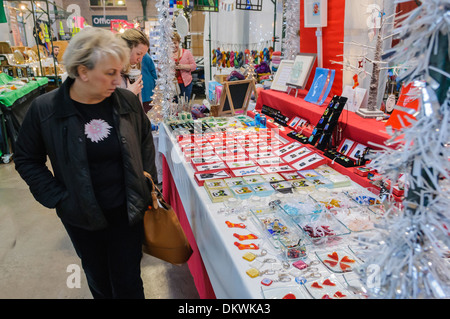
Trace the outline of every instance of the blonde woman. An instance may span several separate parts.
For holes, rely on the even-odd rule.
[[[142,102],[142,98],[139,94],[143,87],[142,73],[139,77],[134,83],[130,83],[129,74],[130,70],[134,68],[136,69],[140,69],[140,64],[143,58],[149,49],[149,40],[147,36],[141,31],[136,29],[127,29],[122,33],[118,34],[127,44],[130,51],[130,55],[129,62],[124,69],[123,80],[120,87],[125,87],[137,95],[139,95]]]
[[[121,71],[130,60],[129,51],[122,40],[109,31],[96,28],[86,28],[71,39],[63,57],[68,77],[60,87],[35,99],[24,119],[18,138],[14,161],[17,171],[26,182],[37,201],[49,208],[55,208],[81,260],[88,284],[94,298],[144,298],[143,284],[140,274],[140,263],[142,256],[142,218],[149,204],[150,193],[143,175],[144,170],[150,172],[156,179],[155,152],[150,122],[144,113],[137,96],[128,90],[117,87],[121,80]],[[49,157],[53,173],[47,168],[46,161]]]
[[[180,94],[181,98],[185,98],[189,101],[191,99],[193,82],[192,84],[192,72],[196,70],[197,66],[195,62],[194,58],[192,54],[189,50],[181,49],[180,44],[181,38],[179,34],[175,32],[172,38],[174,48],[173,51],[173,58],[175,62],[175,68],[177,81],[180,88]]]

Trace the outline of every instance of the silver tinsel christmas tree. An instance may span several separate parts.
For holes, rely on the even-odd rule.
[[[300,50],[300,2],[297,0],[285,0],[283,13],[284,17],[284,24],[285,36],[283,40],[282,51],[284,59],[289,60],[295,60],[296,55]]]
[[[418,111],[406,108],[401,109],[416,117],[410,123],[404,122],[404,128],[391,133],[392,137],[383,151],[374,157],[370,165],[394,184],[399,180],[399,175],[403,175],[405,186],[405,197],[399,208],[391,204],[386,213],[384,222],[377,225],[377,230],[359,238],[372,247],[366,255],[364,265],[360,270],[361,282],[368,286],[369,297],[386,299],[433,298],[450,298],[450,212],[449,208],[450,188],[449,182],[450,174],[450,92],[448,84],[450,74],[435,65],[433,61],[445,61],[444,65],[449,66],[450,0],[424,0],[421,5],[401,18],[405,18],[396,29],[400,43],[384,54],[384,59],[390,62],[408,64],[409,68],[398,76],[405,84],[414,83],[416,95],[409,98],[418,98],[421,106]],[[437,91],[445,92],[440,102]]]
[[[173,23],[169,8],[170,0],[158,0],[155,5],[158,11],[158,20],[159,24],[157,29],[159,32],[159,39],[156,54],[158,73],[158,77],[154,91],[153,98],[153,107],[148,113],[149,118],[155,123],[160,122],[171,115],[175,106],[173,102],[173,97],[176,95],[174,87],[175,69],[174,61],[171,59],[173,51],[173,44],[172,40],[173,32],[172,23]]]

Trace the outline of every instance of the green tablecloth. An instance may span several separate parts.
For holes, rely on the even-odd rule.
[[[48,82],[48,78],[44,77],[36,77],[36,81],[31,81],[25,84],[24,86],[12,91],[0,93],[0,103],[6,106],[6,107],[10,107],[20,98],[31,92],[37,88],[46,85]],[[10,82],[15,80],[14,78],[4,73],[0,73],[0,85],[4,85]]]

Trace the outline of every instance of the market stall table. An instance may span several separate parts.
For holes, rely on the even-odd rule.
[[[21,124],[33,100],[38,96],[43,93],[48,84],[48,79],[44,77],[40,77],[34,78],[26,83],[22,82],[20,79],[14,78],[4,73],[0,73],[0,86],[3,88],[0,93],[0,105],[2,120],[3,132],[2,136],[3,140],[1,144],[6,146],[0,152],[7,154],[14,152],[15,144]]]
[[[278,257],[278,251],[262,236],[252,242],[260,248],[256,250],[240,250],[236,244],[237,240],[234,234],[259,234],[260,230],[251,220],[243,221],[239,219],[237,215],[220,213],[223,203],[213,203],[204,188],[199,186],[194,178],[194,170],[190,163],[186,161],[177,141],[166,124],[161,124],[160,131],[159,151],[163,154],[163,193],[166,199],[173,207],[177,214],[195,252],[188,263],[198,291],[201,298],[222,298],[257,299],[269,296],[264,294],[264,287],[261,283],[262,277],[252,278],[246,271],[251,267],[248,261],[243,259],[243,255],[249,251],[257,255],[264,249],[268,251],[267,257]],[[317,260],[316,252],[327,252],[313,246],[304,262],[310,263]],[[323,275],[324,280],[330,276],[337,278],[333,273],[328,271],[324,265],[319,265],[319,270]],[[227,222],[233,224],[245,224],[245,229],[227,227]],[[291,276],[290,288],[299,290],[300,286]],[[300,298],[311,298],[310,294],[306,293]],[[296,270],[291,266],[290,271]],[[342,241],[343,246],[346,241]]]

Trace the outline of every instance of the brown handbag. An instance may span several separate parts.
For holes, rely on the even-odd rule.
[[[174,264],[182,264],[188,261],[193,251],[182,228],[178,218],[172,207],[164,200],[161,191],[155,185],[149,173],[143,172],[148,182],[151,182],[151,188],[152,204],[145,213],[143,220],[144,230],[143,252],[147,254],[168,262]]]

